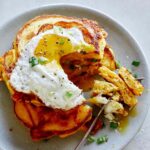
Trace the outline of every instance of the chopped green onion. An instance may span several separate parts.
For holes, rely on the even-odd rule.
[[[58,27],[58,30],[61,32],[64,30],[60,27]]]
[[[59,41],[59,44],[62,45],[65,43],[64,39],[62,37]]]
[[[32,57],[29,59],[29,63],[30,63],[33,68],[34,66],[39,64],[38,59],[34,57]]]
[[[136,74],[132,75],[136,78],[138,78],[138,75]]]
[[[58,26],[54,26],[54,31],[57,35],[58,34],[63,32],[63,29],[62,28]]]
[[[113,129],[117,129],[118,127],[118,123],[116,122],[110,122],[110,128]]]
[[[69,35],[73,36],[71,35],[73,35],[72,31],[68,31]]]
[[[38,59],[38,63],[42,65],[46,64],[48,61],[47,59],[41,57],[41,58]]]
[[[140,61],[136,60],[135,59],[132,63],[133,66],[138,67],[140,65]]]
[[[96,140],[97,139],[93,136],[89,135],[87,139],[87,143],[89,144],[95,142]]]
[[[67,91],[65,95],[67,98],[71,98],[73,95],[73,93],[69,91]]]
[[[106,136],[102,136],[97,139],[97,144],[101,144],[107,142],[108,141],[108,137],[105,135]]]
[[[121,62],[120,61],[116,61],[116,64],[117,68],[121,68]]]
[[[43,65],[47,63],[49,61],[47,59],[40,57],[41,58],[37,58],[33,56],[33,58],[32,56],[29,60],[29,62],[31,65],[33,67],[39,64]]]

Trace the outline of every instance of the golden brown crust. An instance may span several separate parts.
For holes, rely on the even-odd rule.
[[[0,62],[1,60],[0,65],[0,69],[1,73],[0,76],[1,80],[2,80],[6,83],[7,87],[9,90],[10,94],[13,94],[14,92],[14,90],[10,84],[9,80],[11,73],[15,66],[15,64],[17,60],[17,56],[16,51],[15,49],[12,49],[8,51],[1,57]]]
[[[83,126],[91,117],[92,109],[88,106],[85,104],[80,105],[74,108],[67,111],[64,111],[59,109],[55,109],[44,106],[37,106],[32,104],[30,100],[35,99],[37,98],[33,95],[30,95],[16,92],[12,97],[14,104],[14,109],[15,113],[18,118],[18,119],[22,121],[26,127],[30,128],[31,132],[31,135],[34,140],[41,140],[41,139],[50,137],[55,135],[65,136],[70,135],[78,131],[82,125]]]
[[[132,75],[125,67],[121,67],[119,70],[119,72],[118,72],[120,76],[124,81],[132,92],[137,96],[140,96],[143,92],[144,88],[142,84],[132,76]]]
[[[117,69],[115,59],[114,53],[112,49],[107,45],[104,50],[104,52],[103,59],[101,59],[101,63],[104,67],[105,66],[111,70],[112,70],[112,71]]]
[[[57,15],[41,15],[43,16],[38,16],[34,18],[29,21],[21,28],[17,34],[17,35],[13,43],[13,48],[19,51],[20,51],[23,45],[27,43],[33,36],[38,34],[41,29],[41,26],[48,24],[51,24],[48,26],[52,26],[54,24],[58,24],[58,23],[63,21],[67,23],[67,22],[74,23],[75,23],[81,26],[82,27],[87,28],[89,32],[93,38],[95,43],[95,45],[98,49],[98,41],[103,38],[106,38],[107,34],[104,30],[105,29],[100,28],[97,22],[91,20],[85,19],[87,18],[81,19],[73,17],[69,17]],[[48,27],[49,28],[45,28],[45,30],[50,28]],[[33,26],[34,28],[34,29],[32,28]],[[87,35],[85,34],[84,34],[85,36]],[[24,40],[23,42],[21,41]],[[32,35],[31,33],[32,31]]]
[[[107,67],[103,66],[99,68],[99,73],[103,78],[117,86],[119,89],[119,91],[123,99],[124,103],[125,103],[130,106],[135,106],[137,104],[137,100],[134,94],[129,90],[127,86],[121,78],[114,72],[108,69]]]
[[[39,29],[39,30],[37,34],[44,32],[47,30],[49,30],[53,28],[53,25],[51,24],[46,24],[42,25]]]
[[[92,88],[93,94],[93,95],[97,94],[101,94],[108,95],[111,93],[113,93],[117,91],[118,91],[118,87],[111,83],[106,81],[102,81],[96,80],[94,82],[93,90]]]

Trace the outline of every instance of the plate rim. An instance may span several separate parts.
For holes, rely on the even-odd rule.
[[[116,25],[122,30],[123,34],[127,34],[125,35],[135,43],[133,43],[137,48],[138,53],[140,53],[144,59],[145,62],[144,62],[146,69],[147,73],[147,84],[149,89],[150,87],[150,78],[149,80],[150,74],[150,68],[148,66],[148,59],[145,55],[144,50],[143,52],[142,48],[139,43],[136,39],[126,27],[118,21],[111,16],[106,13],[103,12],[99,10],[85,5],[74,3],[59,3],[55,4],[48,4],[31,8],[28,10],[26,10],[16,15],[8,20],[0,26],[0,31],[4,29],[3,28],[9,24],[14,20],[27,14],[29,14],[33,12],[38,10],[39,9],[43,10],[48,8],[59,7],[70,7],[78,9],[82,9],[86,11],[89,11],[94,13],[99,14],[110,21],[111,22],[112,22]],[[122,149],[130,143],[137,134],[143,125],[147,116],[148,112],[150,108],[150,103],[149,101],[148,106],[141,124],[138,128],[138,129],[134,135],[129,138],[128,138],[127,142],[123,144],[120,148]],[[146,94],[150,96],[150,93],[148,93]],[[1,147],[0,150],[3,150]]]

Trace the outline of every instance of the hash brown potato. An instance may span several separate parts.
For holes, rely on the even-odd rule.
[[[119,70],[119,74],[120,76],[125,82],[129,88],[136,96],[140,96],[143,92],[144,88],[142,84],[132,76],[132,75],[125,67],[121,67]]]
[[[107,67],[103,66],[99,68],[99,73],[103,78],[117,86],[119,89],[119,91],[123,99],[124,103],[130,106],[135,106],[137,103],[137,99],[136,97],[130,90],[127,86],[125,82],[114,72],[108,69]]]

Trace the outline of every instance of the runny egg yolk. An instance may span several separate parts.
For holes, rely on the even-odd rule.
[[[39,42],[34,52],[34,55],[38,57],[44,57],[48,59],[49,61],[56,60],[58,63],[59,65],[59,61],[62,56],[73,52],[75,51],[75,49],[72,44],[69,38],[61,36],[54,34],[47,34],[46,36],[45,34]]]

